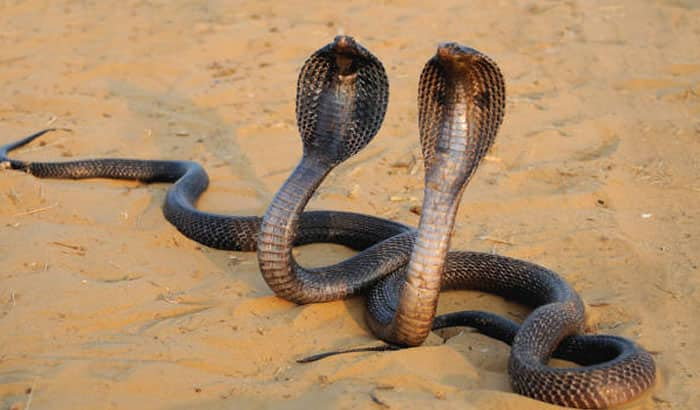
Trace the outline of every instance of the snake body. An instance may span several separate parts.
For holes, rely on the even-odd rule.
[[[142,160],[114,158],[91,159],[62,162],[30,162],[9,158],[8,153],[56,129],[45,129],[13,143],[0,147],[0,163],[10,169],[21,170],[39,178],[75,179],[104,178],[141,181],[146,183],[175,182],[168,191],[163,206],[163,211],[165,218],[184,235],[204,245],[217,249],[237,251],[255,251],[262,218],[255,216],[235,216],[215,214],[201,211],[195,208],[195,201],[208,186],[208,176],[200,164],[190,161],[162,160]],[[412,229],[405,225],[384,219],[356,213],[333,211],[310,211],[301,216],[301,233],[294,245],[322,242],[341,244],[360,251],[375,243]]]
[[[534,264],[502,256],[472,252],[448,252],[450,235],[461,193],[495,137],[503,116],[505,92],[502,75],[494,62],[478,51],[454,44],[443,44],[422,72],[419,90],[419,121],[426,168],[426,191],[419,230],[373,216],[333,211],[302,212],[316,187],[336,165],[358,152],[374,137],[382,122],[387,104],[388,82],[381,62],[350,37],[341,36],[315,53],[304,63],[297,86],[297,119],[304,146],[304,157],[275,197],[263,218],[226,216],[198,211],[193,204],[209,184],[205,170],[192,161],[161,161],[118,159],[100,159],[63,162],[28,162],[9,158],[7,154],[51,130],[45,130],[0,148],[0,164],[45,178],[108,178],[140,180],[146,182],[173,182],[162,208],[166,219],[185,235],[205,245],[220,249],[257,251],[262,275],[275,294],[298,303],[322,302],[366,292],[370,329],[386,341],[405,346],[420,345],[432,327],[469,326],[513,346],[508,366],[514,391],[537,399],[570,407],[603,408],[630,400],[654,384],[655,366],[650,355],[630,341],[616,336],[582,335],[585,307],[576,292],[554,272]],[[534,308],[522,325],[490,313],[474,311],[460,312],[434,317],[439,291],[448,289],[472,289],[493,293]],[[291,247],[312,242],[336,242],[361,252],[334,266],[306,269],[294,261]],[[572,360],[584,367],[553,368],[546,365],[551,356]]]

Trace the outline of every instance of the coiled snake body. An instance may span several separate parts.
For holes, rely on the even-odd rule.
[[[448,252],[454,217],[464,188],[493,141],[503,116],[505,91],[502,75],[494,62],[478,51],[451,43],[441,45],[422,71],[419,89],[419,124],[426,169],[426,183],[423,212],[417,231],[405,225],[375,217],[347,212],[325,211],[302,212],[312,194],[330,170],[368,144],[380,127],[387,107],[388,83],[382,62],[348,36],[341,36],[312,55],[302,67],[297,86],[297,120],[304,147],[304,157],[275,197],[263,218],[216,215],[195,209],[194,204],[209,182],[204,169],[195,162],[116,159],[94,159],[59,163],[29,162],[8,158],[8,152],[26,144],[50,130],[40,132],[0,148],[0,162],[8,168],[22,170],[41,178],[111,178],[172,183],[163,207],[165,217],[185,235],[205,245],[220,249],[257,251],[262,276],[276,295],[298,303],[330,301],[365,291],[367,298],[367,320],[374,334],[391,343],[406,346],[420,345],[431,329],[452,326],[469,326],[513,346],[508,366],[514,391],[537,399],[570,407],[601,408],[630,400],[654,384],[655,366],[650,355],[630,341],[616,336],[583,335],[584,305],[572,288],[555,273],[537,265],[501,256],[472,252]],[[447,289],[472,289],[497,294],[535,309],[521,325],[487,312],[460,312],[434,317],[439,291]],[[292,246],[315,242],[334,242],[362,251],[345,261],[330,267],[305,269],[293,261]],[[573,361],[585,367],[553,368],[546,365],[551,356]]]

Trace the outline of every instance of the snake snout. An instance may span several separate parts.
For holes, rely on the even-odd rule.
[[[366,54],[366,49],[364,54],[363,52],[364,47],[355,41],[353,37],[342,35],[340,35],[335,37],[333,42],[329,46],[337,53],[349,54],[354,55]]]
[[[462,62],[466,62],[472,57],[480,55],[480,53],[474,49],[454,42],[444,42],[439,44],[436,54],[437,57],[444,61]]]
[[[305,63],[300,74],[297,87],[297,123],[304,145],[305,155],[314,157],[333,166],[355,154],[369,143],[379,130],[386,111],[388,100],[388,80],[383,65],[376,57],[351,37],[347,36],[338,36],[330,43],[313,54]]]

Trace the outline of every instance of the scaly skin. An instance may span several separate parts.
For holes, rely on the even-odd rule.
[[[365,146],[378,130],[386,109],[388,85],[380,62],[351,38],[342,36],[310,57],[303,69],[298,82],[297,116],[304,145],[304,158],[277,195],[265,218],[218,215],[197,211],[194,204],[209,182],[203,167],[191,161],[156,161],[121,159],[82,160],[59,163],[22,161],[8,158],[7,153],[51,130],[46,130],[0,148],[1,168],[21,170],[41,178],[108,178],[140,180],[146,182],[174,182],[163,205],[164,216],[185,235],[208,246],[221,249],[259,251],[261,269],[268,284],[280,296],[299,303],[333,300],[367,290],[369,327],[387,341],[409,346],[421,344],[431,328],[461,325],[472,326],[483,333],[513,345],[509,366],[514,391],[542,400],[573,407],[605,407],[630,400],[654,383],[655,369],[651,356],[632,342],[620,337],[577,335],[583,324],[583,303],[571,287],[555,273],[534,264],[500,256],[470,252],[448,252],[449,239],[461,193],[491,143],[503,117],[504,91],[501,73],[492,61],[477,51],[453,44],[444,44],[422,72],[419,94],[419,122],[426,167],[426,189],[423,213],[418,233],[405,225],[366,215],[328,211],[302,212],[314,190],[333,167]],[[482,312],[461,312],[434,317],[440,289],[474,289],[492,293],[520,302],[535,309],[521,326],[493,314]],[[356,256],[331,267],[303,269],[292,258],[291,247],[312,242],[336,242],[362,251]],[[585,367],[553,370],[545,364],[552,355],[579,363]]]

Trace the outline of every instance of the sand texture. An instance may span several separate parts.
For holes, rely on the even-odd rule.
[[[210,174],[211,184],[197,206],[207,211],[260,216],[302,153],[294,115],[296,76],[305,58],[339,33],[351,34],[384,62],[392,89],[384,128],[365,150],[333,171],[312,200],[309,208],[346,210],[377,215],[416,225],[419,217],[411,211],[422,202],[422,165],[418,142],[416,97],[419,72],[440,41],[459,41],[494,57],[505,75],[508,93],[506,116],[495,145],[465,192],[451,248],[487,251],[529,260],[557,271],[572,284],[587,304],[589,330],[631,338],[655,354],[659,380],[653,390],[624,409],[700,409],[700,276],[700,2],[692,0],[636,1],[394,1],[374,2],[0,1],[0,144],[50,125],[74,130],[49,134],[14,155],[27,160],[61,160],[95,157],[190,159],[202,163]],[[396,352],[352,354],[301,366],[294,360],[320,351],[378,343],[364,323],[362,298],[300,307],[275,297],[261,278],[255,254],[211,250],[185,238],[165,221],[160,210],[168,185],[102,180],[43,180],[17,172],[0,170],[0,409],[361,408],[549,409],[554,407],[511,393],[506,370],[509,347],[463,328],[431,335],[426,346]],[[522,319],[528,311],[499,298],[470,292],[452,292],[441,296],[440,312],[479,308]],[[302,263],[317,266],[340,260],[353,253],[340,246],[312,245],[296,250]]]

